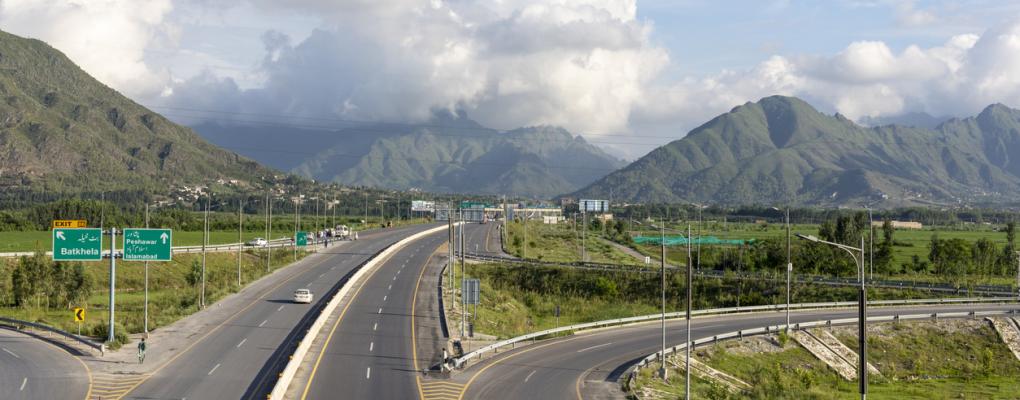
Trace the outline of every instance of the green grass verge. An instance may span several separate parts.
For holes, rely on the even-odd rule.
[[[982,321],[948,321],[935,324],[925,322],[875,325],[869,331],[869,361],[882,372],[883,377],[871,377],[868,398],[881,399],[1014,399],[1020,391],[1020,364],[999,339],[992,328]],[[856,382],[846,381],[804,349],[791,342],[778,351],[753,353],[737,350],[741,345],[734,340],[695,350],[695,358],[713,367],[743,380],[753,387],[751,391],[738,394],[728,393],[719,386],[700,379],[692,379],[692,396],[696,398],[735,399],[858,399]],[[651,388],[665,399],[683,395],[684,383],[682,371],[674,369],[671,373],[672,378],[667,384],[653,376],[654,367],[641,371],[635,388]],[[852,328],[840,328],[835,335],[854,348],[856,337]]]
[[[631,256],[622,252],[599,239],[599,233],[593,231],[588,233],[586,240],[582,240],[581,231],[575,231],[571,221],[558,224],[546,224],[529,220],[527,224],[527,232],[525,236],[525,224],[512,222],[505,224],[507,228],[507,235],[505,239],[506,250],[511,254],[516,256],[547,261],[570,262],[581,261],[583,253],[587,253],[588,261],[603,263],[628,264],[639,265],[638,260]]]
[[[150,262],[149,267],[149,330],[165,326],[198,310],[199,288],[188,283],[187,278],[195,262],[200,262],[201,254],[175,254],[172,262]],[[77,333],[78,325],[73,321],[72,308],[77,307],[87,308],[87,317],[82,326],[82,334],[98,334],[105,331],[108,319],[109,271],[109,262],[84,263],[94,283],[95,288],[85,304],[66,304],[46,306],[44,298],[23,307],[0,306],[0,315],[30,321],[35,321]],[[144,298],[144,268],[142,262],[117,262],[116,322],[130,333],[143,332]],[[208,253],[206,272],[206,305],[212,304],[227,295],[238,291],[237,278],[237,253]],[[247,284],[267,274],[265,252],[249,250],[242,253],[242,284]],[[292,262],[295,254],[288,249],[274,249],[270,270],[275,270]],[[9,278],[18,259],[6,259],[0,263],[0,268],[7,268],[6,273],[0,275]],[[296,255],[300,259],[309,254],[300,250]]]

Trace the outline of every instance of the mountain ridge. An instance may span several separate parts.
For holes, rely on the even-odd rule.
[[[577,197],[605,197],[613,187],[615,200],[649,202],[709,202],[727,204],[786,204],[836,206],[852,204],[957,204],[963,202],[1004,201],[1012,194],[1020,193],[1020,156],[1011,156],[1020,153],[1020,112],[1001,105],[991,105],[974,117],[947,120],[934,129],[893,125],[864,127],[838,114],[831,116],[821,113],[802,100],[793,97],[772,96],[742,104],[694,129],[685,137],[660,147],[629,165],[568,196]]]
[[[39,40],[23,38],[0,31],[0,136],[0,187],[4,193],[2,201],[22,201],[71,194],[110,192],[167,194],[171,187],[200,184],[225,179],[253,182],[275,173],[254,161],[212,145],[191,130],[175,124],[129,99],[88,75],[62,53]]]

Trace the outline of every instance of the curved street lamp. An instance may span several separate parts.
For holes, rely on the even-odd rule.
[[[858,367],[859,391],[862,400],[866,400],[867,390],[867,347],[866,343],[867,309],[867,296],[865,288],[864,249],[864,237],[861,238],[861,247],[859,248],[820,239],[816,236],[810,235],[797,234],[796,236],[801,239],[816,243],[820,243],[839,248],[847,252],[853,259],[858,269],[858,276],[860,284],[858,296],[859,325],[859,339],[858,344],[859,360]],[[859,253],[860,258],[856,257]]]

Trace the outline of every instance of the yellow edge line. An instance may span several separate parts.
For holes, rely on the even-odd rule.
[[[322,359],[337,328],[340,324],[344,316],[353,302],[365,285],[361,284],[355,291],[351,297],[351,301],[346,304],[332,327],[314,364],[307,383],[302,393],[301,398],[302,400],[306,399],[308,393]],[[364,282],[367,282],[378,270],[378,268],[369,273]],[[388,255],[385,260],[380,261],[384,263],[388,261],[393,255]]]
[[[416,346],[415,313],[417,296],[421,281],[428,266],[435,253],[434,249],[423,265],[414,289],[411,306],[411,316],[410,320],[411,330],[412,359],[411,361],[413,369],[417,370],[417,351]],[[418,390],[419,398],[424,400],[425,396],[422,387],[421,378],[417,374],[415,375],[416,385]]]
[[[209,336],[242,314],[254,305],[258,303],[269,294],[290,281],[305,274],[310,270],[324,263],[328,258],[320,261],[305,269],[305,271],[297,274],[268,289],[265,293],[237,312],[232,316],[215,327],[207,333],[196,340],[190,345],[179,352],[174,356],[143,379],[128,389],[125,393],[125,395],[129,393],[155,375],[164,368],[186,353],[195,346],[203,341]]]
[[[85,362],[78,357],[74,357],[85,369],[88,377],[89,383],[88,389],[86,395],[85,400],[90,400],[93,388],[93,383],[92,374],[90,369]]]
[[[561,341],[557,341],[537,346],[533,346],[519,352],[511,354],[505,357],[495,360],[481,369],[472,376],[464,386],[457,400],[462,400],[467,391],[478,376],[485,372],[487,369],[515,356],[552,345],[568,342],[580,338],[580,336],[576,336]]]

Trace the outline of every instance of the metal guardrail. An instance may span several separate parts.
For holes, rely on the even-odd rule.
[[[867,285],[871,288],[919,290],[969,295],[1012,296],[1020,293],[1011,286],[997,285],[976,285],[972,287],[957,287],[952,285],[929,282],[886,280],[868,280]],[[653,274],[660,274],[659,268],[652,269],[637,265],[626,265],[586,262],[559,262],[485,255],[465,252],[465,258],[483,261],[529,264],[590,270],[618,272],[631,272]],[[785,281],[785,275],[756,272],[743,272],[739,274],[733,271],[715,270],[695,270],[695,276],[719,279],[729,278],[733,279]],[[826,276],[801,274],[794,276],[794,282],[838,286],[859,286],[859,281],[855,278],[834,278]],[[684,270],[684,268],[668,267],[666,269],[675,272]]]
[[[1016,310],[978,311],[939,313],[934,313],[878,316],[866,318],[868,322],[891,322],[911,320],[923,320],[945,318],[973,318],[982,316],[1013,315],[1020,313]],[[747,336],[751,336],[776,333],[786,329],[787,324],[776,324],[752,329],[735,331],[691,341],[692,348],[729,339],[738,339]],[[626,387],[631,388],[639,370],[664,357],[686,349],[687,344],[683,343],[666,349],[664,353],[660,351],[645,357],[629,368],[619,376],[627,378]],[[788,325],[790,329],[797,330],[824,327],[857,324],[858,318],[820,320]]]
[[[485,353],[496,352],[500,349],[509,346],[513,349],[517,343],[536,340],[542,337],[563,333],[571,334],[576,331],[600,328],[658,320],[663,317],[661,313],[648,315],[607,320],[579,324],[545,330],[515,337],[491,344],[466,354],[453,360],[453,368],[462,368],[466,366],[468,361],[472,359],[480,359]],[[869,301],[868,305],[881,306],[938,304],[971,303],[1010,303],[1018,300],[1014,298],[974,298],[962,299],[934,299]],[[692,311],[692,316],[700,316],[750,312],[785,311],[787,305],[772,305],[724,308],[699,310]],[[789,309],[818,309],[848,307],[857,306],[857,301],[842,302],[800,303],[791,305]],[[685,312],[674,312],[665,314],[666,319],[677,319],[685,316]]]
[[[100,352],[101,354],[105,354],[105,346],[101,343],[95,342],[86,338],[49,326],[42,324],[5,317],[0,317],[0,322],[2,322],[16,326],[28,326],[37,329],[48,331],[81,343]]]

